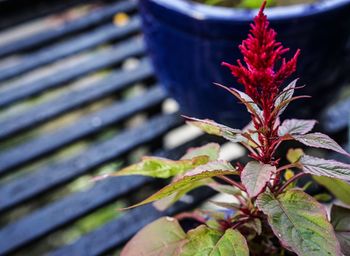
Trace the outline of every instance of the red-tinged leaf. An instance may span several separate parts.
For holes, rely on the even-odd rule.
[[[254,197],[258,195],[264,188],[266,184],[270,179],[271,175],[276,171],[276,167],[267,164],[263,164],[259,162],[255,161],[250,161],[244,168],[241,174],[241,179],[243,184],[247,190],[247,192],[250,197]]]
[[[303,155],[299,161],[299,163],[301,167],[304,172],[319,176],[325,176],[350,181],[350,165],[333,160],[328,160],[311,156],[305,155]]]
[[[202,156],[197,156],[192,159],[185,159],[176,161],[163,158],[155,157],[143,157],[141,162],[134,164],[119,171],[115,173],[109,176],[120,176],[137,175],[141,175],[153,177],[158,178],[167,178],[181,174],[198,166],[208,163],[209,159],[209,156],[201,155]]]
[[[277,117],[282,114],[282,113],[286,108],[289,104],[291,102],[300,99],[306,98],[310,98],[311,97],[306,95],[302,95],[300,96],[296,96],[282,102],[282,103],[275,107],[276,108],[272,111],[271,116],[273,116]]]
[[[192,159],[199,156],[203,156],[204,155],[209,157],[209,161],[213,161],[218,160],[219,156],[220,149],[220,145],[216,143],[210,143],[200,147],[196,147],[188,149],[187,153],[181,158],[182,160],[185,159]]]
[[[263,112],[256,103],[252,100],[250,96],[245,93],[234,88],[229,88],[223,85],[216,83],[215,84],[228,91],[241,101],[246,107],[249,113],[250,113],[257,117],[262,121],[263,119]]]
[[[143,205],[158,200],[162,199],[171,195],[175,193],[182,193],[184,190],[188,192],[188,186],[197,182],[201,180],[211,178],[216,176],[229,175],[237,174],[237,172],[228,162],[222,161],[215,161],[198,167],[189,172],[186,173],[182,176],[178,177],[170,184],[166,186],[154,194],[143,201],[137,204],[125,209],[128,209]]]
[[[180,255],[181,247],[188,241],[186,233],[183,230],[176,219],[168,217],[163,217],[151,223],[146,226],[135,235],[127,244],[121,252],[121,256],[129,256],[148,255],[169,256]]]
[[[268,192],[263,193],[259,195],[256,202],[258,206],[268,217],[268,221],[273,231],[285,247],[291,250],[300,256],[341,256],[340,247],[335,235],[332,225],[328,222],[327,215],[325,208],[312,197],[298,189],[292,189],[276,196]]]
[[[187,117],[186,118],[186,119],[190,120],[186,122],[188,123],[195,126],[199,128],[203,131],[209,134],[210,134],[223,137],[228,140],[232,142],[239,142],[246,141],[246,139],[242,136],[243,132],[241,130],[237,129],[233,129],[224,125],[220,124],[217,123],[211,120],[206,119],[204,120],[195,118]]]
[[[345,256],[350,256],[350,209],[336,205],[333,205],[331,209],[331,222],[334,228],[336,235],[337,238],[340,244],[342,251],[343,252]]]
[[[302,143],[307,146],[332,150],[345,155],[350,156],[350,154],[347,152],[332,139],[328,136],[324,134],[320,133],[308,133],[310,134],[297,135],[293,135],[292,138]]]
[[[280,95],[276,98],[275,103],[275,108],[278,108],[279,110],[277,116],[279,116],[285,110],[288,105],[289,101],[292,99],[296,85],[296,83],[298,80],[299,79],[295,79],[288,85],[284,88]],[[285,102],[286,102],[283,106],[281,105]]]
[[[184,176],[192,176],[203,173],[204,172],[221,170],[224,171],[231,171],[231,176],[232,174],[236,174],[238,173],[232,165],[228,162],[224,160],[219,160],[211,162],[210,162],[206,164],[199,166],[194,169],[189,171],[182,176],[178,177],[181,178]]]
[[[290,135],[299,134],[305,134],[311,131],[313,128],[316,122],[315,120],[311,120],[293,119],[286,119],[279,128],[278,130],[278,134],[279,136],[283,136],[287,134],[292,134]]]

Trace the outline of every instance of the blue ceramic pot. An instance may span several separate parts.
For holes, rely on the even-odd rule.
[[[242,10],[230,8],[208,6],[184,0],[140,0],[139,4],[142,17],[145,40],[157,74],[162,84],[171,96],[175,98],[180,104],[182,113],[200,118],[210,118],[219,122],[235,126],[243,126],[249,120],[246,112],[233,96],[212,84],[216,82],[242,89],[227,69],[221,66],[222,60],[233,64],[241,55],[237,47],[247,36],[249,25],[258,10]],[[335,88],[341,85],[345,70],[344,65],[347,44],[349,40],[350,28],[350,0],[328,0],[318,2],[314,4],[270,8],[266,10],[271,25],[278,33],[278,40],[291,49],[289,57],[294,53],[297,48],[302,49],[297,73],[293,78],[300,77],[299,85],[308,84],[301,92],[314,97],[309,101],[292,103],[284,116],[305,117],[315,116],[324,105],[334,96]]]

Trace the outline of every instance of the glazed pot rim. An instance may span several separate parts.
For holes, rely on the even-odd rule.
[[[139,0],[142,1],[150,1],[163,7],[199,21],[201,20],[212,21],[244,22],[251,21],[258,11],[258,9],[243,9],[214,6],[210,6],[203,4],[194,2],[190,0]],[[350,0],[320,0],[314,3],[304,4],[299,4],[286,6],[270,7],[265,10],[266,15],[268,16],[270,21],[277,20],[286,20],[317,15],[333,10],[339,9],[346,5],[350,5]]]

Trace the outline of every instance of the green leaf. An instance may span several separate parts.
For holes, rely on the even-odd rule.
[[[272,173],[276,171],[276,167],[267,164],[263,164],[259,162],[255,161],[250,161],[244,168],[241,174],[241,179],[243,184],[247,190],[247,192],[250,197],[254,197],[258,195],[264,188],[266,184],[270,179]]]
[[[221,232],[202,225],[190,231],[186,234],[181,227],[176,219],[168,217],[163,217],[149,224],[137,233],[127,244],[121,252],[121,256],[136,256],[140,255],[151,256],[221,256],[249,256],[247,244],[243,236],[237,230],[228,229],[224,234]]]
[[[195,229],[188,232],[188,236],[189,242],[184,245],[182,249],[181,256],[243,256],[249,256],[249,251],[245,239],[238,231],[230,229],[226,230],[224,234],[218,231],[209,228],[203,225],[201,225]]]
[[[345,181],[339,180],[341,179],[332,178],[321,176],[313,176],[313,180],[314,178],[319,184],[323,186],[338,199],[344,203],[350,205],[350,184]]]
[[[316,122],[315,120],[311,120],[293,119],[286,119],[288,120],[284,120],[280,127],[279,125],[278,131],[278,135],[281,136],[283,136],[287,134],[292,134],[290,135],[297,134],[305,134],[311,131],[313,128]]]
[[[319,176],[324,176],[341,179],[344,180],[350,180],[350,165],[332,160],[328,160],[311,156],[305,155],[303,155],[298,163],[302,166],[301,167],[304,172]]]
[[[249,251],[246,240],[245,239],[241,233],[236,230],[231,229],[227,229],[224,234],[217,243],[213,249],[209,256],[226,256],[224,255],[231,256],[249,256]]]
[[[336,235],[337,238],[340,244],[342,251],[343,252],[345,256],[349,256],[350,254],[350,209],[336,205],[333,205],[331,209],[331,222],[334,228]]]
[[[292,148],[288,150],[287,155],[286,157],[289,162],[292,163],[296,163],[304,154],[303,150],[299,148],[294,149]]]
[[[334,198],[328,193],[322,193],[314,195],[314,199],[315,199],[320,202],[329,202]]]
[[[290,84],[285,87],[281,93],[276,99],[274,104],[276,109],[278,109],[278,113],[277,116],[281,115],[288,105],[290,100],[292,99],[296,85],[296,83],[298,79],[294,79]]]
[[[197,182],[204,179],[211,178],[217,176],[237,174],[232,165],[225,161],[217,161],[211,162],[200,166],[188,172],[174,180],[172,183],[166,186],[154,194],[143,201],[137,204],[127,208],[132,208],[146,204],[167,197],[175,193],[183,193],[184,191],[188,192],[189,185]]]
[[[200,147],[189,148],[187,152],[181,159],[192,159],[199,156],[203,156],[204,155],[209,157],[209,161],[214,161],[218,159],[219,157],[220,149],[220,145],[216,143],[210,143]]]
[[[187,236],[181,227],[176,219],[168,217],[163,217],[151,223],[146,226],[135,235],[127,244],[121,252],[121,256],[151,255],[166,256],[180,255],[180,249],[183,244],[187,242]]]
[[[159,178],[169,178],[169,177],[181,174],[198,166],[205,164],[209,161],[209,156],[198,156],[191,159],[185,159],[176,161],[163,158],[155,157],[143,157],[141,162],[134,164],[119,171],[111,175],[115,176],[140,175],[149,176]]]
[[[272,193],[266,193],[260,194],[256,202],[258,206],[268,217],[268,221],[274,233],[280,240],[282,244],[300,256],[341,256],[339,244],[336,238],[332,227],[327,218],[327,214],[324,207],[313,198],[299,189],[291,189],[275,197]]]
[[[209,183],[213,182],[213,180],[211,179],[204,179],[198,181],[192,182],[186,185],[181,189],[175,192],[169,196],[156,201],[153,203],[154,207],[160,211],[164,211],[165,210],[178,201],[186,194],[191,191],[199,187],[207,185]]]
[[[232,142],[239,142],[246,141],[246,139],[242,136],[243,132],[241,130],[237,129],[233,129],[224,125],[220,124],[217,123],[211,120],[205,119],[203,119],[205,120],[187,117],[186,118],[191,121],[187,121],[187,124],[188,123],[195,126],[199,128],[203,131],[209,134],[223,137],[228,140]]]
[[[310,134],[293,135],[292,138],[302,143],[307,146],[332,150],[345,155],[350,156],[346,151],[342,148],[332,139],[328,136],[324,134],[320,133],[308,133]]]

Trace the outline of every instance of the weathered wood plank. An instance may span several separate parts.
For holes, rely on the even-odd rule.
[[[20,59],[20,62],[17,63],[8,67],[0,68],[0,81],[16,77],[47,64],[57,61],[65,57],[70,56],[112,40],[120,39],[129,35],[135,34],[140,29],[140,21],[138,17],[133,17],[127,25],[119,27],[117,27],[113,24],[104,25],[90,32],[72,38],[66,41],[43,48],[36,52],[27,55]]]
[[[145,94],[128,101],[123,102],[112,106],[99,112],[83,118],[79,120],[69,127],[66,127],[52,134],[46,134],[36,140],[17,148],[17,152],[22,153],[22,156],[26,156],[27,161],[34,157],[38,157],[43,155],[52,150],[77,140],[92,133],[102,129],[107,126],[117,122],[129,116],[138,112],[144,111],[160,103],[165,99],[166,95],[162,89],[158,87],[151,90]],[[66,171],[62,171],[60,166],[50,166],[37,171],[34,173],[25,175],[5,184],[0,187],[0,193],[2,200],[0,200],[0,212],[7,210],[22,202],[48,190],[68,180],[85,172],[87,168],[79,169],[74,169],[70,168]],[[133,140],[128,142],[124,142],[123,146],[113,154],[122,154],[133,148],[137,144],[145,142],[145,138],[139,137],[140,142]],[[119,135],[119,139],[127,138],[135,131],[125,131]],[[144,132],[144,128],[139,128],[139,132]],[[27,186],[27,184],[37,184],[34,186]],[[17,161],[23,161],[20,157]]]
[[[81,18],[67,23],[55,29],[51,29],[37,34],[17,41],[10,44],[5,45],[0,48],[0,58],[16,53],[36,47],[43,44],[69,35],[89,28],[111,19],[115,13],[122,12],[130,12],[136,9],[136,5],[135,1],[130,0],[126,0],[111,4],[93,12]]]
[[[73,80],[90,73],[95,72],[101,69],[109,67],[121,62],[127,58],[133,56],[137,57],[144,54],[144,45],[141,38],[133,38],[116,45],[113,49],[94,54],[82,63],[80,63],[74,66],[60,70],[55,73],[31,82],[25,82],[17,86],[14,86],[2,91],[0,95],[0,108],[4,107],[24,99],[40,94],[47,90],[59,87]]]
[[[82,106],[88,103],[102,98],[108,95],[119,91],[134,83],[148,79],[152,76],[152,69],[148,61],[144,60],[137,69],[129,71],[114,71],[105,78],[93,84],[86,88],[70,92],[50,101],[31,108],[24,112],[5,119],[0,122],[0,140],[8,138],[22,131],[38,125],[44,122]]]
[[[142,177],[123,177],[121,178],[104,180],[96,183],[95,186],[87,191],[76,193],[51,204],[32,213],[0,230],[0,237],[7,237],[0,240],[0,254],[5,254],[13,251],[51,232],[108,203],[139,187],[150,179]],[[138,145],[144,144],[146,140],[150,141],[156,137],[167,132],[170,129],[178,125],[183,121],[175,114],[157,116],[152,119],[144,126],[144,130],[135,129],[126,136],[122,137],[118,136],[100,145],[97,145],[71,161],[67,161],[60,166],[61,170],[55,173],[59,175],[69,174],[72,169],[77,170],[87,170],[102,164],[109,160],[115,159],[119,155],[120,151],[133,141]],[[48,178],[53,177],[49,174]]]

